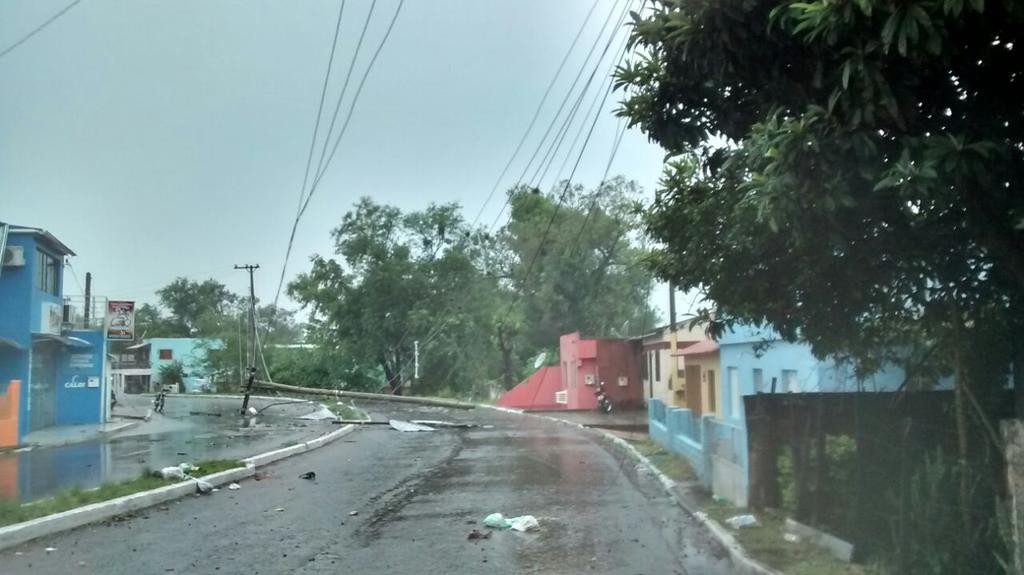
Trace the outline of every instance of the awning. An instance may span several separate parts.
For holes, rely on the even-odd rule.
[[[53,341],[61,344],[67,347],[82,348],[89,348],[93,347],[92,343],[86,340],[80,338],[68,336],[62,336],[53,334],[33,333],[32,336],[34,340],[41,341]]]
[[[23,351],[27,349],[20,344],[10,339],[0,337],[0,347],[8,347],[12,348],[16,350]]]
[[[702,341],[689,346],[674,354],[676,356],[686,356],[708,354],[718,352],[719,346],[717,342],[707,340],[709,341]]]
[[[143,342],[138,344],[137,344],[123,348],[126,350],[133,350],[138,349],[149,346],[152,344],[149,342]]]

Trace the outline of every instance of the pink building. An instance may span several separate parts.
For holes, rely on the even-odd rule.
[[[502,406],[538,410],[596,410],[598,405],[595,393],[600,382],[604,382],[604,388],[615,409],[635,409],[643,406],[643,384],[641,380],[637,344],[622,339],[583,339],[577,331],[560,337],[560,361],[558,366],[546,366],[539,369],[528,378],[498,398],[497,404]]]

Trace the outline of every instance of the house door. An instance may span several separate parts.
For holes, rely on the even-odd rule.
[[[50,343],[40,343],[34,345],[32,349],[29,389],[29,430],[35,430],[55,425],[55,411],[57,378],[56,373],[57,355],[54,345]]]
[[[691,410],[694,415],[699,416],[702,414],[701,374],[700,366],[687,365],[685,369],[686,397],[686,406]]]

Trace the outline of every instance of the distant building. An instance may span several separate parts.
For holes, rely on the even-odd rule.
[[[597,393],[600,384],[604,383],[604,390],[615,409],[634,409],[643,406],[643,393],[636,344],[628,340],[614,339],[582,338],[578,332],[560,336],[559,366],[543,366],[521,383],[498,398],[497,403],[503,406],[539,410],[594,410],[598,408]]]
[[[101,325],[81,321],[63,298],[64,258],[75,253],[49,232],[39,228],[0,224],[0,246],[4,262],[0,270],[0,446],[18,445],[32,431],[54,426],[102,422],[108,418],[109,408],[104,333]]]
[[[217,339],[191,338],[151,338],[126,346],[115,355],[112,372],[115,390],[120,393],[134,394],[155,392],[161,383],[160,369],[177,361],[182,364],[184,371],[184,392],[189,393],[208,391],[210,387],[210,375],[207,371],[206,361],[209,349],[223,349],[224,343]]]

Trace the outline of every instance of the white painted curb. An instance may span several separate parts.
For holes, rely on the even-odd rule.
[[[72,509],[0,528],[0,550],[15,546],[31,540],[107,519],[122,514],[142,509],[190,495],[196,492],[195,481],[189,480],[182,482]],[[238,481],[254,475],[257,467],[321,447],[355,430],[357,425],[351,424],[303,443],[261,454],[242,460],[246,466],[204,476],[199,478],[215,486]]]
[[[748,556],[745,551],[732,535],[716,521],[694,509],[690,509],[674,492],[677,482],[658,470],[649,459],[638,451],[635,447],[619,437],[597,428],[590,427],[571,421],[547,415],[534,414],[523,410],[483,404],[477,406],[507,413],[534,417],[597,432],[605,439],[622,448],[633,457],[648,467],[663,486],[671,500],[705,527],[721,543],[728,553],[738,573],[746,575],[783,575],[782,573],[766,566]]]

